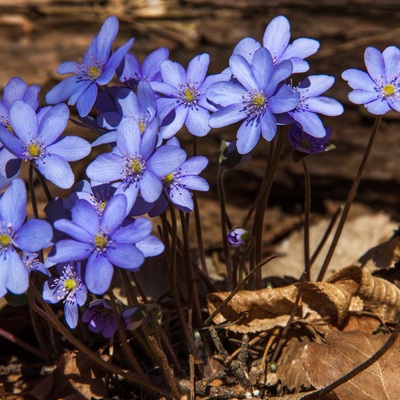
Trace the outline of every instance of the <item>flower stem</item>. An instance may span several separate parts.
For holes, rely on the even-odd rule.
[[[349,212],[353,201],[357,192],[363,173],[364,169],[372,148],[380,123],[382,119],[382,116],[377,116],[365,151],[356,176],[353,182],[353,184],[349,193],[340,219],[333,239],[325,259],[318,276],[317,281],[322,281],[330,262],[337,245]]]
[[[311,197],[311,187],[310,176],[307,164],[305,158],[302,159],[302,164],[304,172],[305,182],[305,189],[304,212],[304,275],[306,281],[310,281],[311,277],[310,248],[310,219]]]

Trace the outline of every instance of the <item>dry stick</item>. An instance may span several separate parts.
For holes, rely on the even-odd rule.
[[[152,351],[154,352],[160,361],[160,365],[165,379],[172,392],[175,399],[180,399],[181,395],[179,391],[173,374],[171,369],[167,358],[164,352],[160,348],[155,337],[151,335],[148,339],[148,342]]]
[[[300,398],[302,399],[318,399],[332,391],[342,384],[347,382],[366,369],[379,360],[394,344],[399,335],[400,331],[400,320],[398,320],[394,329],[389,338],[381,348],[375,352],[372,356],[349,372],[337,380],[333,382],[324,388],[317,391]]]
[[[357,173],[347,199],[340,219],[333,239],[317,279],[317,281],[322,281],[330,262],[337,245],[353,201],[357,192],[358,187],[361,180],[364,169],[370,153],[372,148],[373,143],[381,121],[383,116],[377,116],[375,120],[374,126],[366,149]]]
[[[104,369],[113,373],[121,376],[130,382],[137,384],[158,395],[163,395],[168,398],[171,395],[160,389],[160,388],[140,379],[140,378],[124,371],[120,368],[103,360],[100,356],[88,348],[75,337],[58,319],[48,304],[44,301],[36,288],[32,285],[32,289],[35,297],[43,308],[44,309],[39,308],[34,301],[33,306],[36,312],[44,318],[49,323],[73,345],[79,350],[83,352],[87,357]]]
[[[218,315],[220,311],[236,294],[242,287],[257,271],[259,269],[265,265],[278,256],[278,254],[273,254],[266,259],[259,263],[256,267],[252,269],[248,275],[244,278],[226,298],[207,319],[204,324],[207,325],[214,319],[216,315]]]

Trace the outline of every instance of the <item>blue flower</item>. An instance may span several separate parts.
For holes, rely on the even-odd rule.
[[[304,59],[318,51],[319,43],[317,40],[306,38],[301,38],[294,40],[292,44],[289,44],[291,34],[290,31],[290,24],[287,18],[281,15],[273,18],[265,30],[263,37],[263,47],[267,49],[271,54],[275,66],[288,59],[293,65],[293,73],[306,72],[309,68],[309,64]],[[234,49],[233,54],[242,55],[251,65],[255,52],[261,47],[260,43],[252,38],[245,38],[238,43]]]
[[[10,110],[10,121],[13,128],[13,133],[0,126],[0,138],[3,143],[12,154],[19,158],[19,163],[23,160],[32,162],[44,177],[59,187],[65,189],[70,188],[74,182],[74,175],[68,162],[80,160],[89,154],[91,150],[90,144],[84,139],[74,136],[60,137],[68,122],[69,116],[69,108],[63,103],[42,110],[41,114],[36,114],[33,108],[22,101],[15,101]]]
[[[39,253],[33,252],[22,251],[22,260],[30,275],[33,272],[40,272],[44,274],[45,275],[50,276],[49,270],[45,267],[43,263],[39,261],[38,254]]]
[[[56,104],[69,98],[68,105],[76,105],[78,112],[81,117],[87,116],[91,110],[95,102],[98,91],[98,85],[105,85],[109,83],[113,77],[117,68],[133,44],[133,38],[117,50],[111,55],[112,44],[118,32],[119,26],[118,20],[114,15],[105,20],[97,36],[94,37],[85,55],[82,63],[74,62],[71,61],[62,63],[56,71],[60,74],[73,74],[54,87],[46,96],[46,101],[50,104]]]
[[[116,139],[116,148],[113,152],[99,155],[87,168],[86,172],[88,177],[94,181],[104,183],[119,182],[116,194],[124,194],[127,198],[128,213],[137,199],[139,191],[144,200],[151,203],[158,199],[162,190],[162,178],[166,175],[172,173],[182,164],[186,157],[185,151],[175,146],[161,146],[154,150],[157,139],[157,134],[151,130],[145,130],[142,135],[138,123],[132,118],[124,118],[118,127]]]
[[[112,197],[116,190],[116,188],[109,184],[100,184],[92,181],[92,184],[85,180],[82,180],[75,185],[72,192],[67,197],[64,202],[64,207],[70,210],[72,209],[78,199],[82,199],[88,201],[95,209],[99,216],[101,216],[107,203]]]
[[[390,46],[381,53],[377,48],[369,47],[365,50],[364,59],[368,73],[355,69],[348,69],[342,73],[342,78],[347,81],[349,85],[354,90],[347,95],[352,103],[359,104],[364,104],[368,111],[376,115],[382,115],[392,109],[399,112],[400,108],[400,50],[394,46]]]
[[[204,170],[208,163],[208,158],[201,156],[193,156],[182,163],[179,168],[163,177],[163,188],[171,201],[174,204],[181,210],[185,212],[188,212],[192,211],[194,206],[192,197],[191,190],[204,191],[209,191],[209,185],[206,180],[198,175]],[[172,138],[166,144],[170,146],[179,146],[179,142],[176,138]],[[164,196],[160,197],[165,201]]]
[[[136,92],[139,81],[153,82],[151,81],[161,81],[160,67],[162,62],[168,59],[169,55],[169,50],[166,48],[160,48],[147,55],[141,66],[139,61],[133,54],[127,53],[123,61],[117,69],[116,71],[117,75],[121,82],[129,88]]]
[[[98,299],[93,301],[85,311],[82,316],[82,321],[88,323],[89,330],[96,333],[101,332],[105,338],[110,338],[115,332],[117,328],[117,324],[113,312],[112,307],[109,301],[104,299]]]
[[[164,139],[171,138],[185,125],[191,134],[198,136],[205,136],[210,130],[208,123],[211,107],[206,98],[205,93],[213,78],[205,79],[211,57],[207,54],[201,54],[192,59],[189,63],[187,71],[178,63],[167,60],[161,64],[161,70],[162,82],[152,81],[151,85],[155,92],[159,92],[162,96],[157,99],[158,110],[161,121],[161,134]]]
[[[36,252],[50,246],[52,237],[52,228],[46,221],[35,219],[28,220],[24,223],[26,216],[26,201],[27,201],[25,184],[21,179],[15,178],[0,199],[0,298],[6,294],[7,290],[13,293],[18,294],[24,293],[28,287],[28,270],[21,258],[21,252]]]
[[[315,137],[320,138],[325,136],[325,128],[317,113],[329,116],[337,116],[343,113],[344,110],[342,105],[337,100],[324,96],[319,96],[324,92],[330,88],[334,82],[334,78],[326,75],[313,75],[303,80],[298,86],[294,88],[300,94],[300,99],[299,103],[295,109],[288,112],[291,118],[301,125],[304,131]]]
[[[336,147],[329,143],[333,130],[330,128],[325,129],[325,135],[319,138],[312,136],[303,130],[302,127],[295,123],[292,124],[288,133],[289,140],[295,151],[302,153],[302,156],[315,154],[331,150]]]
[[[78,200],[71,212],[72,220],[61,219],[54,222],[55,228],[69,235],[72,239],[64,239],[57,242],[48,257],[49,262],[60,263],[72,260],[87,260],[85,275],[85,282],[91,293],[102,294],[107,291],[110,286],[115,266],[133,271],[137,271],[143,263],[146,257],[158,255],[163,251],[164,246],[157,238],[151,235],[152,227],[150,221],[145,218],[139,218],[127,224],[125,220],[126,216],[127,202],[124,195],[114,195],[108,202],[100,217],[92,205],[87,200]]]
[[[51,277],[44,283],[43,290],[43,299],[47,302],[53,304],[63,301],[64,303],[64,311],[65,319],[69,327],[73,329],[77,326],[78,320],[78,306],[81,306],[85,304],[87,296],[87,289],[82,280],[81,275],[81,266],[79,262],[75,264],[71,262],[66,265],[58,264],[56,267],[60,277]]]
[[[14,77],[8,82],[4,88],[3,97],[0,101],[0,125],[12,133],[13,129],[10,122],[9,111],[15,101],[20,100],[28,104],[36,111],[39,107],[39,101],[38,94],[41,88],[37,85],[28,86],[20,77]],[[17,157],[10,153],[0,142],[0,189],[1,189],[8,185],[13,178],[18,175],[20,167],[20,163]]]
[[[152,131],[151,135],[158,135],[159,127],[159,119],[157,115],[157,104],[154,96],[154,92],[149,83],[140,80],[137,87],[137,94],[127,88],[120,88],[115,95],[114,104],[116,105],[114,110],[107,111],[99,114],[97,120],[99,126],[114,130],[102,135],[91,144],[94,146],[102,144],[115,142],[117,133],[116,129],[123,118],[133,118],[137,123],[142,134],[146,130]]]
[[[227,240],[229,245],[234,248],[240,247],[244,245],[249,242],[250,238],[250,233],[247,231],[241,228],[235,228],[230,231],[227,236]]]
[[[237,149],[240,154],[247,154],[255,147],[261,135],[270,142],[275,136],[277,128],[276,114],[287,112],[294,109],[298,105],[300,96],[297,92],[285,84],[280,83],[292,74],[292,65],[290,61],[283,61],[275,67],[269,51],[262,47],[255,52],[252,65],[243,57],[239,55],[231,55],[229,64],[236,81],[218,82],[210,86],[207,92],[207,98],[214,104],[218,104],[222,107],[211,115],[209,122],[211,127],[220,128],[244,120],[237,133]]]

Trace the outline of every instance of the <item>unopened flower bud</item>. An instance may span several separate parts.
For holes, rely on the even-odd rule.
[[[250,239],[250,233],[247,231],[243,229],[239,228],[235,228],[229,232],[227,238],[228,242],[231,247],[236,248],[241,246],[247,243]]]

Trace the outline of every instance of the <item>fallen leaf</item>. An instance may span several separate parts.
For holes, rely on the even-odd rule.
[[[310,343],[305,346],[301,359],[306,376],[315,388],[322,389],[343,376],[368,359],[388,341],[389,335],[374,335],[361,332],[337,332],[331,331],[325,336],[326,344]],[[339,399],[366,400],[398,400],[400,396],[400,387],[398,383],[398,379],[400,372],[400,339],[379,359],[374,364],[334,390]]]

